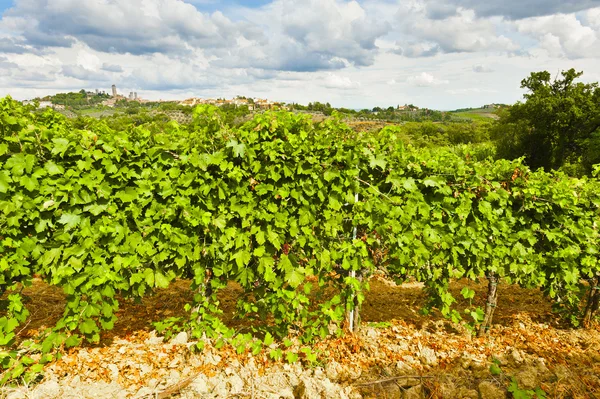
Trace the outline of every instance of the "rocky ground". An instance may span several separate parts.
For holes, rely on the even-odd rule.
[[[100,345],[73,349],[60,360],[48,366],[44,380],[36,386],[3,387],[0,391],[0,397],[17,398],[260,398],[527,398],[600,398],[600,326],[587,330],[565,328],[550,312],[549,303],[536,291],[506,286],[501,287],[494,327],[487,338],[474,338],[466,328],[434,316],[423,316],[418,311],[425,299],[416,283],[397,286],[382,279],[372,280],[363,311],[363,326],[359,334],[325,340],[312,347],[319,355],[317,364],[274,362],[264,353],[254,356],[249,353],[238,354],[230,347],[215,348],[209,340],[202,353],[192,353],[189,349],[193,344],[183,332],[167,343],[152,330],[151,322],[168,316],[181,314],[190,294],[183,281],[140,304],[125,304],[116,329],[105,335]],[[30,288],[32,317],[22,336],[34,334],[36,330],[52,323],[62,312],[62,296],[53,288],[38,282]],[[232,285],[220,295],[226,315],[230,315],[240,290]],[[473,287],[481,296],[485,286],[481,284]],[[454,288],[459,291],[462,285],[458,281]]]

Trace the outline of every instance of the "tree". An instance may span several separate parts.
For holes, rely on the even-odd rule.
[[[525,101],[517,103],[511,107],[500,112],[500,117],[492,130],[492,136],[497,142],[498,156],[511,159],[523,156],[532,168],[558,169],[562,167],[570,174],[589,174],[594,163],[600,162],[600,154],[597,150],[600,146],[600,90],[597,82],[586,84],[574,81],[583,74],[572,69],[561,73],[562,77],[552,80],[549,71],[535,72],[521,82],[521,87],[529,90],[524,96]]]

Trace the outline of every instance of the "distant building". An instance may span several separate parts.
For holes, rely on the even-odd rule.
[[[117,97],[117,90],[116,85],[113,84],[112,87],[112,95],[113,97]]]
[[[109,107],[114,107],[116,102],[116,98],[110,98],[112,99],[108,99],[102,102],[101,105]]]
[[[52,108],[58,110],[64,110],[66,106],[59,104],[54,104],[50,101],[39,101],[38,104],[38,109],[47,108]],[[21,103],[24,105],[34,105],[36,101],[32,100],[26,100]]]
[[[194,106],[200,104],[205,104],[206,102],[206,100],[198,98],[190,98],[179,102],[179,105],[190,106]]]
[[[406,104],[402,106],[398,105],[397,108],[397,110],[402,111],[414,111],[419,109],[418,107],[411,104]]]
[[[130,101],[134,100],[134,92],[130,92],[129,95],[129,99]]]
[[[282,103],[275,102],[265,99],[252,99],[237,97],[230,100],[221,98],[215,99],[207,98],[209,99],[196,98],[192,97],[178,103],[179,105],[190,106],[195,106],[201,104],[207,104],[219,107],[226,105],[247,106],[250,111],[257,110],[266,110],[276,108],[281,108],[286,109],[286,106]]]
[[[272,109],[276,104],[266,99],[254,99],[254,102],[255,108],[261,109],[263,110]]]
[[[484,109],[494,109],[503,108],[503,105],[501,104],[491,103],[493,104],[487,104],[482,107]]]

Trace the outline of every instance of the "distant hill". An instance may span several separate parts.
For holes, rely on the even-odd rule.
[[[455,116],[468,119],[476,120],[497,119],[498,117],[496,113],[500,109],[508,107],[510,105],[502,104],[488,104],[478,108],[462,108],[451,111],[448,111]]]
[[[44,101],[50,101],[54,104],[63,105],[69,107],[78,108],[98,105],[111,96],[109,94],[102,92],[89,92],[82,89],[78,92],[60,93],[53,95],[44,97],[39,100]]]
[[[491,103],[493,104],[487,104],[477,108],[460,108],[455,110],[447,111],[450,112],[454,113],[463,112],[482,112],[486,113],[493,112],[499,109],[505,108],[511,106],[507,104]]]

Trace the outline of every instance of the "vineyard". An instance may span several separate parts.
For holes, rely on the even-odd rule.
[[[225,124],[218,108],[198,106],[189,125],[148,123],[115,132],[104,120],[89,121],[84,129],[76,129],[70,120],[51,110],[36,113],[9,98],[0,100],[0,332],[2,383],[33,380],[68,348],[99,341],[103,332],[114,328],[121,301],[139,300],[182,280],[191,281],[192,298],[185,306],[186,316],[168,317],[156,323],[157,330],[168,337],[186,330],[198,342],[195,349],[203,350],[203,337],[214,339],[217,346],[230,345],[239,353],[268,351],[270,357],[294,363],[317,358],[310,347],[332,335],[341,336],[344,329],[359,330],[362,304],[374,273],[395,280],[422,283],[425,297],[424,313],[438,314],[484,338],[494,328],[493,314],[505,305],[498,297],[499,285],[539,290],[565,322],[574,327],[592,325],[597,317],[600,300],[599,226],[600,216],[600,166],[593,177],[573,178],[559,172],[532,171],[520,161],[492,160],[478,147],[461,146],[436,149],[416,149],[402,145],[400,127],[386,126],[378,132],[357,132],[334,116],[321,122],[283,111],[260,114],[238,128]],[[16,336],[28,318],[26,290],[37,279],[62,290],[67,300],[57,325],[26,341]],[[243,331],[225,323],[219,294],[233,282],[239,287],[234,316],[246,321]],[[482,278],[486,285],[482,307],[476,306],[475,288]],[[284,350],[291,336],[303,345],[300,353]],[[451,286],[457,280],[468,281],[458,293]],[[273,341],[285,342],[281,348],[273,349]]]

